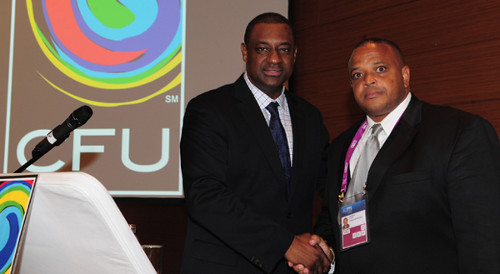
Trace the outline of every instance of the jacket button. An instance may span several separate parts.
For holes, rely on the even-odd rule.
[[[254,264],[261,268],[263,268],[263,266],[264,266],[262,261],[259,259],[255,257],[252,257],[251,260]]]

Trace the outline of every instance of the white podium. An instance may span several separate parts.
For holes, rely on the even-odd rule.
[[[37,179],[33,198],[29,215],[25,225],[24,240],[19,246],[19,252],[14,266],[13,273],[26,274],[65,274],[134,273],[147,274],[156,272],[114,201],[107,191],[98,180],[88,174],[80,172],[63,172],[61,173],[39,173]]]

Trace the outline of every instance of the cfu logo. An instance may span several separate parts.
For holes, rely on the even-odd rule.
[[[106,107],[139,104],[166,92],[181,84],[182,40],[183,33],[182,28],[181,4],[179,0],[53,0],[37,1],[27,0],[27,8],[29,20],[35,39],[46,57],[62,74],[87,87],[83,88],[59,81],[60,77],[38,72],[47,83],[62,93],[85,104]]]

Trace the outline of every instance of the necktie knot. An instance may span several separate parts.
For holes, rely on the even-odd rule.
[[[377,123],[372,126],[372,132],[371,134],[375,136],[379,136],[378,135],[383,129],[380,123]]]
[[[276,102],[273,102],[269,103],[266,107],[266,109],[270,112],[271,116],[276,115],[278,118],[279,116],[278,112],[278,108],[279,104]]]

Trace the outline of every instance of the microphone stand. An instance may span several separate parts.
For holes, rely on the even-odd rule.
[[[22,166],[17,169],[14,173],[20,173],[24,171],[24,170],[35,162],[39,159],[54,147],[54,146],[50,147],[46,152],[36,155],[33,155],[35,153],[32,153],[32,157],[29,161],[28,161]]]

